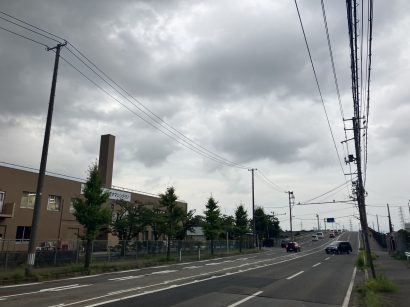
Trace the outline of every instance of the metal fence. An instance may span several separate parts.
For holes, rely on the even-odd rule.
[[[92,262],[108,262],[128,260],[130,261],[147,260],[159,260],[164,259],[167,255],[167,241],[119,241],[114,243],[106,240],[94,240],[92,246]],[[83,263],[85,254],[86,241],[79,240],[65,241],[63,244],[57,240],[40,241],[36,249],[36,261],[35,266],[39,267],[58,266],[69,264],[74,264]],[[211,254],[211,241],[170,241],[170,259],[177,261],[199,260]],[[25,264],[27,259],[28,241],[24,240],[2,240],[0,243],[0,270],[8,270]],[[240,243],[238,240],[213,241],[214,254],[229,254],[238,252]],[[254,248],[251,240],[245,240],[241,242],[243,250]]]

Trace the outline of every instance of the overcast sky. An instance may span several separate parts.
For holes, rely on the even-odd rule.
[[[350,179],[348,166],[343,163],[345,151],[340,142],[344,139],[343,123],[334,83],[320,1],[302,0],[298,2],[324,101],[344,170],[340,166],[317,89],[294,2],[258,0],[228,1],[112,1],[0,0],[0,10],[66,39],[137,100],[169,125],[187,137],[218,156],[246,167],[257,168],[255,179],[255,204],[265,208],[265,212],[279,214],[282,228],[289,229],[288,195],[285,191],[293,190],[297,202],[303,203],[339,186]],[[76,49],[63,48],[58,78],[47,170],[85,179],[88,166],[98,158],[100,134],[114,134],[116,139],[113,185],[157,194],[164,192],[167,187],[174,186],[179,197],[188,202],[188,208],[202,214],[209,195],[218,200],[224,214],[231,214],[243,202],[251,215],[251,173],[246,169],[224,166],[188,149],[139,118],[144,116],[130,101],[139,106],[133,99],[114,92],[68,51]],[[405,220],[409,223],[410,125],[410,81],[409,1],[376,1],[374,10],[367,177],[366,183],[369,225],[377,227],[375,214],[379,215],[380,229],[388,230],[386,203],[392,204],[391,213],[396,230],[401,226],[399,210],[401,205]],[[0,161],[39,168],[54,59],[54,53],[37,44],[0,29]],[[349,119],[353,113],[347,20],[345,1],[324,1],[344,114]],[[349,229],[349,219],[357,230],[358,220],[348,215],[359,214],[352,204],[339,203],[293,207],[294,229],[309,229],[317,225],[315,218],[335,217],[337,222]],[[0,19],[0,26],[19,33],[53,47],[56,42],[27,31]],[[349,200],[351,184],[314,201]],[[68,61],[107,92],[100,89],[71,67]],[[264,174],[274,185],[262,180]]]

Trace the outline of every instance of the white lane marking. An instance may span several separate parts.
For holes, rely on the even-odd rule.
[[[125,280],[136,279],[144,277],[144,275],[135,275],[133,276],[127,276],[115,278],[109,279],[107,280],[114,281],[121,281]]]
[[[347,291],[346,295],[342,304],[342,307],[348,307],[349,305],[350,298],[354,283],[356,272],[356,267],[355,265],[353,272],[351,280]]]
[[[325,257],[325,260],[329,260],[330,258],[331,257],[327,257],[326,259]]]
[[[301,271],[293,275],[286,278],[288,280],[289,280],[305,272],[303,271]]]
[[[322,248],[325,244],[308,251],[297,257],[290,258],[287,254],[280,256],[276,258],[267,260],[265,259],[255,262],[256,263],[265,262],[273,260],[279,260],[280,258],[285,259],[272,263],[266,263],[261,267],[267,267],[276,265],[287,262],[321,252]],[[156,284],[152,284],[144,287],[132,288],[122,290],[122,293],[130,292],[146,288],[158,286],[167,284],[171,282],[175,282],[212,274],[222,272],[228,270],[236,269],[238,267],[226,267],[216,271],[190,276],[175,279],[170,281],[166,281],[161,283]],[[136,297],[169,289],[169,287],[165,287],[157,290],[150,290],[128,296],[101,302],[88,306],[97,306],[130,298]],[[83,300],[64,304],[64,306],[78,305],[79,304],[93,301],[111,296],[113,295],[109,293],[104,295]],[[215,277],[211,277],[198,280],[196,279],[193,281],[178,285],[178,287],[183,287],[183,286],[207,281]],[[229,272],[229,275],[233,275],[245,272],[255,270],[251,267],[243,270],[238,270],[234,272]],[[215,278],[220,278],[225,277],[225,273],[221,275]],[[198,262],[204,262],[203,260]]]
[[[318,263],[317,263],[311,267],[315,267],[321,264],[321,262],[320,262]]]
[[[263,291],[259,291],[255,293],[235,303],[227,306],[228,307],[234,307],[239,305],[253,298],[262,293],[263,293]]]
[[[208,266],[211,266],[221,264],[219,263],[208,263],[204,265]]]
[[[193,269],[200,268],[203,266],[186,266],[188,267],[183,267],[183,269]]]
[[[1,286],[0,289],[7,288],[19,287],[28,286],[40,284],[43,282],[34,282],[36,283],[31,283],[21,284],[13,285]]]
[[[62,287],[48,288],[39,290],[38,292],[48,292],[52,291],[54,292],[61,291],[78,288],[90,286],[93,284],[82,284],[84,285],[76,284],[72,284],[74,285],[60,286]]]
[[[151,275],[160,274],[166,274],[178,271],[176,270],[166,270],[164,271],[160,271],[151,273]]]

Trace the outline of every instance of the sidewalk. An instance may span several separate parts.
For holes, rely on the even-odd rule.
[[[401,261],[395,259],[388,254],[387,250],[380,247],[378,243],[377,243],[372,236],[369,240],[371,250],[379,257],[374,262],[374,264],[376,275],[383,274],[394,283],[398,287],[398,291],[394,293],[383,293],[382,295],[385,300],[390,306],[401,307],[401,306],[405,307],[410,306],[410,261]],[[371,274],[370,269],[368,269],[369,276]],[[356,282],[360,282],[358,279]]]

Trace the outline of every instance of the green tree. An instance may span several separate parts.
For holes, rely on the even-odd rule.
[[[193,231],[194,229],[193,227],[198,225],[199,221],[198,216],[194,216],[195,210],[191,210],[186,213],[184,213],[181,217],[181,224],[176,235],[176,239],[178,240],[182,240],[186,239],[187,231]]]
[[[249,222],[247,213],[242,204],[240,204],[237,208],[235,212],[235,231],[239,238],[239,247],[241,253],[242,251],[242,247],[243,237],[249,230]]]
[[[235,231],[235,219],[233,216],[227,215],[223,215],[221,218],[221,229],[223,230],[223,234],[222,232],[221,235],[225,240],[227,238],[227,234],[229,238],[233,239]]]
[[[111,212],[106,208],[102,208],[102,205],[108,200],[109,194],[102,190],[102,182],[98,171],[98,167],[97,163],[95,163],[89,167],[89,175],[85,184],[84,191],[84,198],[76,198],[73,200],[73,204],[75,211],[74,215],[79,223],[84,227],[85,233],[83,237],[86,241],[86,250],[84,267],[88,269],[90,265],[91,261],[92,245],[102,228],[111,222]]]
[[[212,196],[208,200],[205,211],[204,212],[205,216],[204,231],[205,236],[211,241],[211,254],[214,255],[214,240],[218,238],[218,236],[221,231],[221,215],[217,200],[216,202]]]
[[[174,187],[168,187],[166,193],[159,195],[160,199],[160,203],[164,210],[163,218],[164,224],[164,232],[168,239],[167,246],[167,258],[170,259],[170,252],[171,240],[175,238],[177,234],[180,230],[182,218],[185,213],[181,207],[177,205],[177,196],[175,195],[175,191]]]
[[[269,216],[265,214],[264,209],[261,207],[257,207],[255,210],[255,215],[254,213],[255,219],[255,230],[258,238],[261,242],[264,239],[269,237],[269,220],[270,222]]]
[[[138,237],[139,233],[143,232],[149,224],[149,218],[151,210],[148,209],[141,204],[132,203],[124,201],[120,201],[116,204],[120,207],[116,212],[115,218],[112,224],[113,234],[118,236],[119,240],[121,240],[121,255],[124,255],[126,247],[127,242]]]

